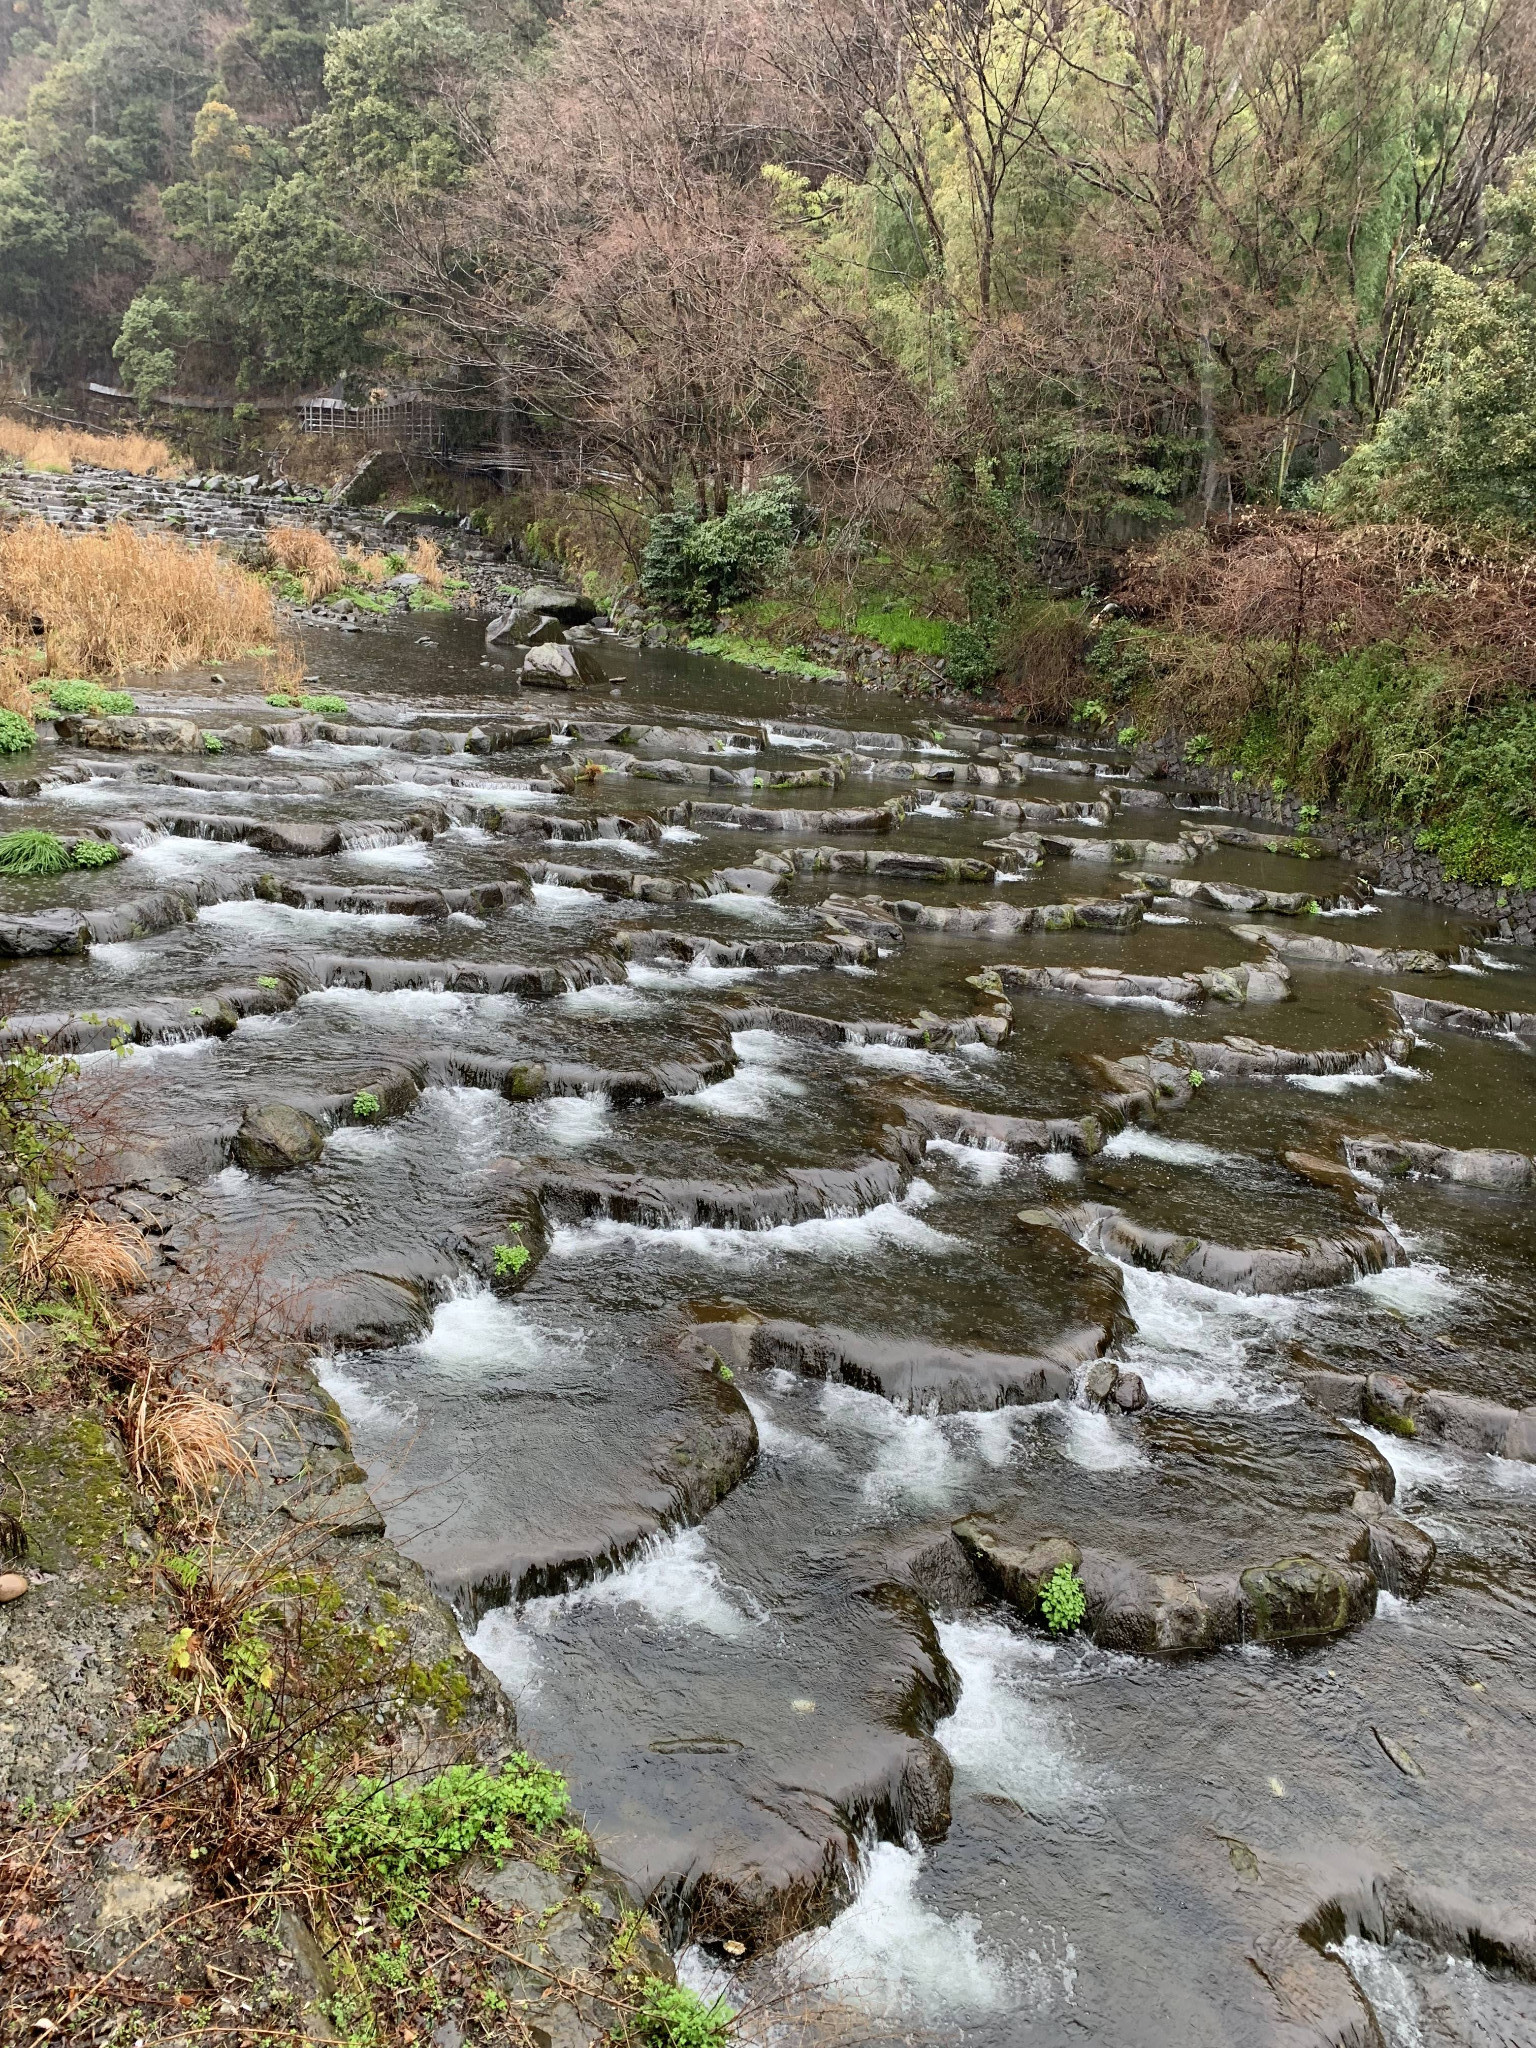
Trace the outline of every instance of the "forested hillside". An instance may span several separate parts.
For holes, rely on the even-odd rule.
[[[1536,519],[1536,14],[1526,0],[577,0],[260,0],[226,13],[192,0],[17,0],[0,22],[0,347],[14,387],[67,396],[89,377],[115,379],[149,407],[160,393],[225,395],[252,441],[264,431],[253,401],[346,382],[349,395],[403,381],[437,399],[460,440],[575,449],[599,483],[578,508],[523,508],[543,547],[578,570],[603,555],[694,624],[764,596],[785,599],[727,623],[796,647],[835,627],[942,656],[950,684],[1000,683],[1025,710],[1197,731],[1310,792],[1427,816],[1453,779],[1505,762],[1458,859],[1482,879],[1536,870],[1536,829],[1522,811],[1533,645],[1526,544]],[[1466,767],[1468,721],[1485,709],[1515,726]],[[1092,594],[1110,589],[1124,614],[1107,635]]]

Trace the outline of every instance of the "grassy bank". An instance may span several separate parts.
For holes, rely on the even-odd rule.
[[[137,433],[105,435],[68,427],[35,426],[0,416],[0,463],[15,463],[30,470],[69,475],[77,464],[126,471],[135,475],[173,476],[184,472],[187,465],[174,455],[168,444],[158,437]]]
[[[0,706],[15,720],[33,716],[36,688],[53,678],[97,679],[243,657],[277,642],[277,620],[272,594],[262,581],[217,551],[119,523],[88,534],[68,535],[42,521],[27,521],[0,532]],[[12,724],[8,752],[25,742]]]

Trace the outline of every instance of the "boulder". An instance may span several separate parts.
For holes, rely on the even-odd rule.
[[[253,1173],[276,1174],[312,1162],[322,1154],[325,1133],[317,1120],[304,1111],[283,1102],[248,1107],[232,1145],[236,1162]]]
[[[598,607],[583,595],[571,589],[547,584],[534,584],[521,591],[518,600],[519,609],[550,615],[562,625],[584,624],[598,617]]]
[[[341,847],[341,834],[338,827],[321,822],[284,821],[258,824],[245,834],[247,843],[259,850],[273,854],[297,857],[321,857],[337,853]]]
[[[585,650],[566,643],[545,643],[531,647],[524,661],[521,675],[525,686],[567,690],[581,688],[606,688],[606,673],[593,655]]]
[[[0,918],[0,958],[19,959],[82,953],[85,949],[90,934],[84,913],[68,909],[56,909],[29,916]]]
[[[1339,1633],[1374,1614],[1378,1586],[1374,1574],[1366,1567],[1300,1555],[1244,1570],[1240,1576],[1250,1640],[1277,1642],[1315,1640]]]
[[[500,645],[523,645],[558,644],[565,640],[565,629],[558,618],[532,607],[519,606],[491,622],[486,629],[485,642],[487,649]]]

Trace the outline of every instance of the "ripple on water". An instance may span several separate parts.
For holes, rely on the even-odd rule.
[[[255,899],[238,899],[208,906],[199,911],[199,922],[229,928],[244,935],[281,941],[299,934],[337,934],[349,928],[365,927],[378,932],[404,933],[417,928],[423,920],[402,913],[374,912],[353,912],[292,906]]]
[[[1288,1404],[1295,1398],[1290,1390],[1249,1362],[1252,1350],[1293,1326],[1300,1312],[1295,1301],[1279,1296],[1235,1297],[1174,1275],[1123,1265],[1119,1268],[1128,1307],[1137,1327],[1125,1360],[1140,1374],[1154,1404],[1191,1413],[1229,1407],[1255,1412]]]
[[[611,1097],[603,1090],[548,1097],[533,1110],[532,1119],[545,1139],[562,1149],[579,1151],[599,1143],[612,1132],[613,1108]]]

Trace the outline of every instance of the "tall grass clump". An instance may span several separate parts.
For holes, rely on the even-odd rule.
[[[285,526],[270,529],[266,536],[267,548],[276,566],[301,584],[306,602],[313,603],[343,589],[348,579],[343,557],[327,536],[313,527]]]
[[[173,669],[203,662],[236,658],[277,638],[272,596],[261,580],[214,550],[117,522],[91,534],[67,535],[37,519],[0,533],[0,665],[24,676],[40,650],[43,672],[76,678],[121,674],[130,670]]]
[[[70,474],[77,463],[140,475],[175,475],[185,470],[164,440],[136,432],[120,435],[105,435],[71,428],[33,427],[0,417],[0,460],[20,463],[24,468]]]

